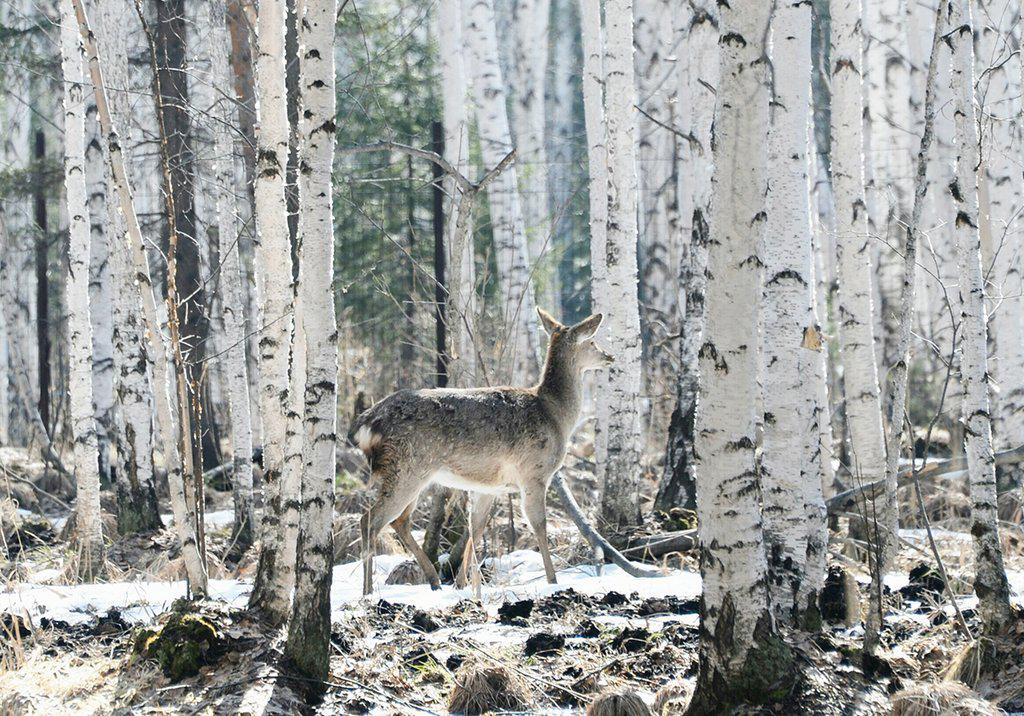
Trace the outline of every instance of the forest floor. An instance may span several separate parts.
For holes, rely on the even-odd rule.
[[[522,529],[512,551],[499,549],[506,526],[492,528],[487,552],[477,588],[431,590],[423,584],[388,584],[408,571],[405,554],[383,554],[375,560],[375,594],[362,598],[360,567],[344,549],[333,577],[331,678],[323,701],[316,707],[307,706],[307,684],[279,670],[282,633],[269,631],[244,609],[251,583],[252,559],[233,565],[216,560],[228,550],[230,512],[214,508],[206,514],[214,572],[209,599],[188,608],[213,630],[197,641],[196,674],[172,680],[168,666],[136,653],[152,634],[139,631],[174,621],[185,589],[171,531],[119,539],[110,546],[110,581],[84,586],[69,583],[67,539],[60,536],[60,517],[48,523],[0,501],[0,513],[9,525],[22,519],[20,532],[3,531],[10,560],[0,565],[0,714],[125,713],[137,714],[448,713],[451,696],[465,685],[467,672],[498,674],[505,712],[580,713],[597,693],[624,687],[634,690],[657,713],[680,713],[696,673],[700,580],[693,555],[677,555],[661,565],[661,576],[638,580],[609,565],[595,566],[570,523],[554,513],[552,529],[559,584],[546,584],[539,555]],[[898,568],[885,579],[888,609],[881,671],[866,677],[858,664],[863,628],[847,608],[843,586],[855,580],[863,591],[868,579],[861,563],[834,551],[828,622],[819,636],[796,644],[804,677],[789,695],[785,713],[890,713],[892,693],[922,683],[931,695],[969,642],[935,572],[921,567],[932,564],[925,529],[904,529]],[[980,630],[969,583],[973,548],[962,519],[952,515],[932,530],[971,634]],[[1024,712],[1024,658],[1010,658],[999,678],[976,684],[977,692],[1011,712]],[[1008,570],[1015,601],[1024,607],[1024,546],[1019,526],[1004,534]]]

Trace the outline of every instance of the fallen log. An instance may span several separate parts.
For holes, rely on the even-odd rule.
[[[833,516],[856,511],[858,504],[876,499],[884,491],[884,480],[877,480],[842,492],[826,500],[828,515]],[[917,478],[922,479],[933,479],[937,477],[966,471],[968,467],[967,457],[959,457],[933,462],[917,470]],[[995,465],[1007,465],[1024,461],[1024,445],[1012,449],[995,453]],[[913,483],[914,467],[908,466],[900,470],[897,479],[898,486],[903,487]]]
[[[629,546],[622,551],[627,555],[636,554],[645,558],[658,559],[669,554],[679,552],[687,552],[696,548],[698,543],[698,532],[695,528],[686,530],[641,536],[631,539]]]

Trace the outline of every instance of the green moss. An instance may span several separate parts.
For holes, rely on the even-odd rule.
[[[169,619],[159,630],[143,629],[135,636],[134,651],[144,657],[157,661],[168,678],[175,682],[197,674],[200,667],[212,661],[212,652],[222,639],[212,622],[196,614],[174,612]]]
[[[792,651],[782,638],[772,631],[757,638],[756,646],[749,651],[746,659],[733,684],[735,688],[738,702],[752,704],[778,703],[784,699],[792,687],[795,678],[794,659]]]

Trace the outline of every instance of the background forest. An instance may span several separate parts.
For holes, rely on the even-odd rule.
[[[1024,335],[1021,3],[1012,0],[752,0],[378,0],[0,0],[0,712],[382,713],[583,710],[596,714],[775,712],[980,713],[1024,711],[1021,598],[1024,593]]]

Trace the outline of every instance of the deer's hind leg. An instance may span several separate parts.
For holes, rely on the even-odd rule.
[[[427,579],[432,589],[436,590],[440,589],[440,580],[436,569],[428,556],[412,535],[410,519],[418,501],[414,498],[399,517],[392,522],[392,526],[404,547],[413,555]]]
[[[456,588],[464,588],[468,581],[468,575],[471,561],[475,561],[475,550],[480,541],[492,506],[496,496],[488,493],[476,493],[470,495],[470,515],[469,535],[464,550],[462,560],[456,580]]]
[[[556,584],[556,576],[549,550],[546,528],[546,495],[547,481],[526,483],[522,489],[522,506],[524,514],[532,529],[538,542],[548,583]]]
[[[403,470],[396,470],[374,476],[379,479],[380,488],[377,498],[361,519],[362,552],[363,560],[363,596],[370,594],[373,588],[372,565],[376,540],[383,529],[401,516],[417,499],[422,481],[416,479],[416,474]]]

